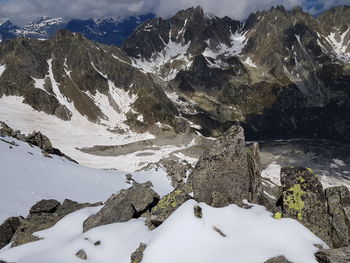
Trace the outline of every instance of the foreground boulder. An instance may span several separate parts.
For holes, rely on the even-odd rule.
[[[231,128],[221,137],[201,156],[191,176],[194,198],[200,202],[204,202],[214,207],[223,207],[232,204],[240,204],[244,200],[249,200],[250,179],[248,170],[247,153],[245,144],[244,131],[242,127],[236,125]]]
[[[108,224],[120,222],[124,222],[128,221],[133,218],[138,218],[144,213],[148,211],[157,204],[160,198],[158,194],[151,188],[151,184],[147,183],[141,184],[135,183],[132,187],[126,190],[122,190],[117,194],[111,196],[106,202],[103,208],[96,214],[89,217],[84,223],[84,232],[89,230],[95,227]]]
[[[158,226],[162,223],[178,208],[189,199],[193,198],[187,194],[187,193],[179,189],[177,189],[162,198],[159,202],[151,211],[151,221],[154,226]]]
[[[322,249],[314,255],[319,263],[349,263],[350,261],[350,247],[344,247],[346,248],[332,249]]]
[[[344,186],[336,186],[338,187],[327,188],[325,191],[327,202],[328,211],[331,231],[331,236],[333,247],[334,248],[346,247],[350,246],[350,191]]]
[[[302,167],[283,167],[281,170],[281,181],[283,188],[282,204],[283,210],[283,217],[293,218],[299,221],[311,231],[329,245],[331,246],[331,242],[329,234],[330,230],[326,205],[326,201],[323,188],[319,180],[315,174],[311,169]]]
[[[15,233],[20,225],[20,222],[21,218],[19,217],[12,217],[4,221],[0,226],[0,249],[9,244]]]
[[[86,203],[81,204],[70,200],[66,200],[61,204],[55,200],[43,200],[35,204],[30,210],[30,215],[26,218],[20,218],[20,224],[17,230],[14,234],[11,240],[13,247],[25,244],[31,242],[39,240],[33,233],[47,229],[53,226],[60,220],[65,216],[73,212],[83,208],[92,206],[101,205],[101,203],[92,204]]]

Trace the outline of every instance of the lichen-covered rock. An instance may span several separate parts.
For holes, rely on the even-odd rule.
[[[291,263],[291,262],[287,260],[284,256],[278,256],[280,257],[276,257],[268,260],[263,263]]]
[[[147,183],[141,184],[135,183],[132,187],[126,190],[122,190],[117,194],[111,196],[106,202],[103,208],[99,212],[94,215],[90,216],[84,223],[84,232],[85,232],[95,227],[108,224],[119,222],[124,222],[129,220],[133,218],[137,218],[147,211],[148,211],[157,204],[160,198],[158,194],[151,188],[151,184]]]
[[[162,223],[179,207],[188,200],[192,198],[191,196],[190,196],[185,192],[179,189],[177,189],[162,198],[159,202],[151,211],[151,221],[153,225],[158,226]]]
[[[350,261],[350,247],[344,247],[346,248],[330,249],[322,249],[314,255],[319,263],[349,263]]]
[[[4,221],[0,226],[0,249],[9,244],[13,236],[17,230],[20,225],[20,219],[22,218],[16,217],[11,217]]]
[[[31,207],[29,214],[50,213],[51,213],[55,212],[60,205],[60,202],[56,200],[52,199],[49,200],[42,200],[38,202],[38,203]]]
[[[201,156],[191,176],[194,198],[199,201],[215,207],[222,207],[231,204],[238,204],[245,200],[249,200],[250,178],[248,170],[247,155],[245,144],[244,132],[242,127],[236,125],[232,127],[221,137]]]
[[[147,247],[147,245],[143,243],[140,243],[139,247],[137,249],[134,253],[131,254],[131,263],[139,263],[141,262],[143,258],[143,254],[145,250]]]
[[[330,235],[329,234],[330,230],[326,205],[326,201],[323,188],[317,176],[310,168],[298,167],[283,167],[281,170],[281,181],[283,189],[283,212],[283,217],[286,217],[296,219],[300,222],[329,245],[331,245]]]
[[[330,223],[332,244],[333,244],[333,248],[347,247],[350,246],[350,191],[344,186],[336,186],[338,187],[327,188],[325,191],[327,202],[328,211]]]

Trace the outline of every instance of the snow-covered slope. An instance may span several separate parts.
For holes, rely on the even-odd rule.
[[[130,188],[130,184],[126,183],[125,173],[114,170],[98,170],[85,167],[53,155],[49,158],[43,156],[39,148],[30,146],[26,143],[6,137],[0,138],[0,223],[8,217],[21,215],[24,216],[28,213],[30,207],[40,200],[52,198],[61,201],[67,198],[79,202],[93,202],[104,201],[111,195],[122,189]],[[165,172],[160,170],[147,172],[133,173],[133,179],[140,183],[148,181],[152,182],[155,189],[161,196],[173,191]],[[12,141],[16,145],[10,144]]]
[[[190,199],[177,210],[159,227],[150,232],[145,225],[143,219],[133,220],[123,223],[116,223],[95,228],[82,235],[82,224],[88,216],[97,212],[99,208],[87,208],[76,212],[67,216],[50,229],[36,233],[42,240],[15,248],[5,248],[0,251],[0,259],[22,263],[65,263],[82,262],[75,254],[82,248],[85,252],[88,259],[84,262],[99,263],[130,263],[130,255],[139,245],[141,241],[147,245],[142,261],[144,263],[159,263],[163,262],[176,263],[202,263],[225,262],[237,262],[241,263],[264,262],[270,258],[283,255],[289,260],[295,263],[316,263],[314,253],[318,250],[313,244],[326,245],[297,221],[290,219],[274,219],[271,214],[262,207],[256,206],[250,209],[244,209],[233,205],[223,208],[213,208]],[[193,212],[196,205],[200,205],[203,214],[202,218],[196,218]],[[99,246],[93,244],[100,240]]]

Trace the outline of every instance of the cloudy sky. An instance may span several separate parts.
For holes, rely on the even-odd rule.
[[[273,5],[282,4],[288,8],[298,5],[300,5],[311,12],[316,13],[335,5],[349,4],[350,0],[0,0],[0,18],[8,18],[17,23],[23,23],[32,18],[45,15],[53,17],[76,18],[83,18],[103,16],[112,13],[118,15],[141,14],[151,12],[155,13],[159,16],[166,17],[173,15],[176,11],[193,6],[201,5],[206,12],[219,16],[223,16],[227,15],[237,19],[244,19],[252,12],[263,9],[268,9]]]

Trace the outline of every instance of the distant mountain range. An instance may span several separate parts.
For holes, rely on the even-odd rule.
[[[155,14],[144,14],[146,15],[136,16],[122,17],[110,15],[104,17],[85,19],[86,20],[76,19],[66,20],[62,18],[53,18],[45,16],[37,18],[21,27],[14,24],[8,19],[0,19],[0,42],[19,36],[38,39],[48,39],[54,35],[59,29],[67,29],[73,32],[80,33],[88,39],[104,44],[121,46],[126,38],[128,38],[130,35],[139,25],[148,20],[154,18]]]
[[[6,21],[2,24],[3,39],[17,34],[26,28],[21,34],[38,38],[48,38],[54,26],[67,28],[78,33],[72,33],[68,30],[60,30],[53,37],[46,41],[18,38],[0,44],[0,104],[3,108],[7,97],[16,96],[36,110],[71,122],[87,118],[91,123],[107,125],[109,130],[125,134],[130,131],[141,133],[161,133],[164,127],[183,133],[194,129],[206,136],[217,137],[234,123],[239,123],[244,127],[248,140],[291,138],[300,137],[329,139],[350,142],[350,88],[350,6],[341,6],[330,9],[316,18],[299,8],[287,10],[282,6],[276,6],[269,10],[253,13],[243,22],[226,17],[220,18],[209,15],[200,7],[180,11],[170,19],[156,18],[146,20],[153,15],[124,19],[109,17],[98,19],[67,21],[43,18],[21,29]],[[123,35],[116,32],[118,27],[123,28],[124,36],[128,35],[132,27],[137,27],[120,48],[95,42],[122,43]],[[23,104],[17,103],[17,109]]]

